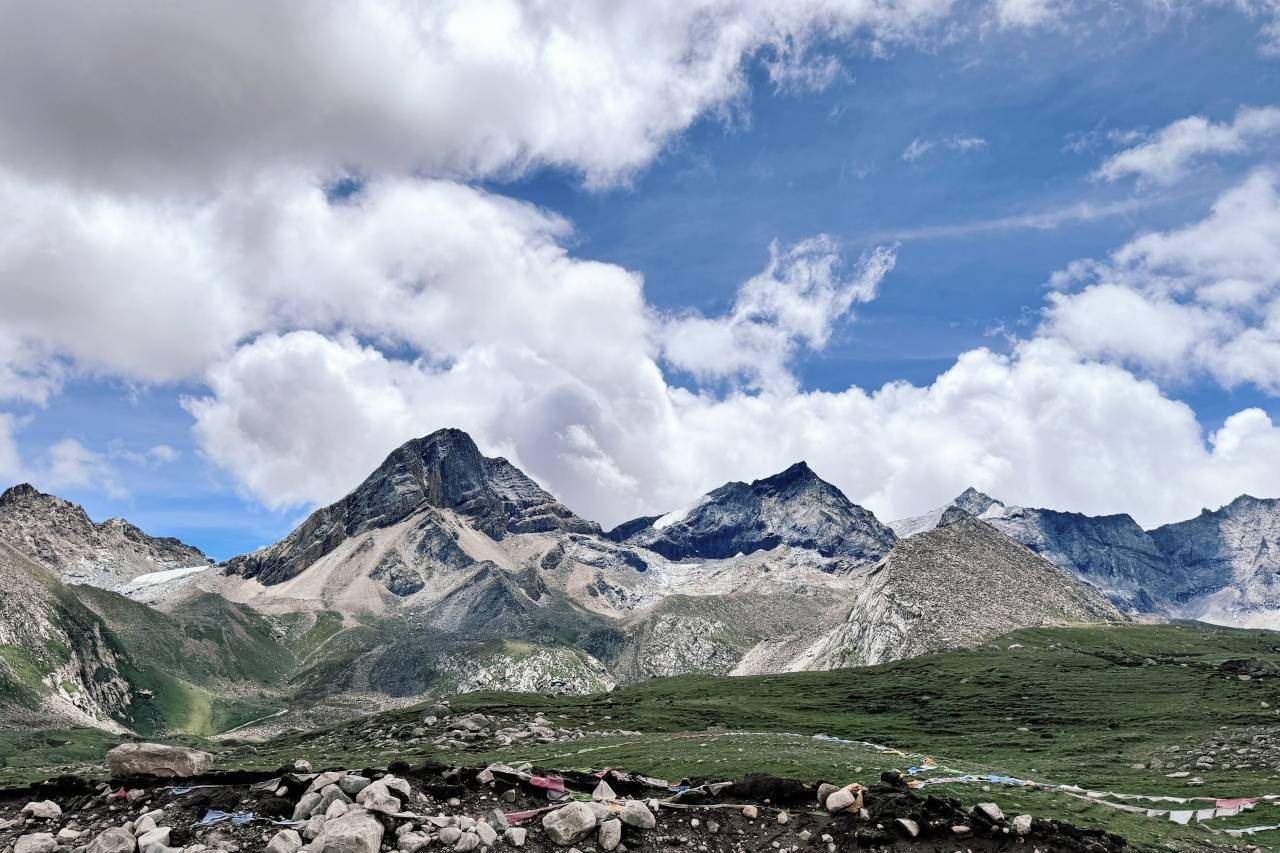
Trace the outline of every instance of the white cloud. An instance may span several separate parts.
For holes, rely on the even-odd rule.
[[[1163,185],[1170,185],[1182,178],[1195,161],[1213,155],[1244,153],[1270,138],[1280,135],[1280,108],[1272,107],[1253,108],[1245,107],[1240,109],[1231,123],[1216,123],[1202,116],[1192,116],[1176,121],[1157,132],[1146,142],[1124,150],[1108,158],[1097,171],[1097,176],[1110,181],[1132,175]]]
[[[1083,356],[1124,362],[1160,377],[1183,379],[1205,372],[1227,387],[1249,382],[1269,392],[1280,391],[1280,174],[1261,169],[1222,195],[1204,220],[1183,228],[1140,235],[1101,261],[1079,261],[1054,276],[1053,282],[1061,291],[1051,295],[1040,334],[1066,342]]]
[[[87,0],[63,4],[33,4],[8,17],[0,33],[0,161],[25,174],[119,188],[206,187],[265,168],[300,168],[321,174],[350,163],[374,171],[463,177],[502,176],[537,163],[579,170],[590,184],[613,184],[650,162],[665,143],[705,112],[733,108],[746,93],[746,59],[760,57],[776,85],[785,88],[825,86],[840,72],[838,60],[811,51],[813,41],[860,41],[874,51],[923,39],[952,12],[952,0],[799,0],[782,4],[752,0],[656,0],[604,3],[576,0],[547,4],[500,0],[417,2],[370,0],[314,7],[281,0],[196,7],[127,2],[110,8]]]
[[[743,377],[748,387],[784,390],[795,387],[788,365],[800,344],[815,352],[825,348],[835,322],[846,316],[855,302],[867,302],[875,297],[878,286],[895,262],[895,249],[882,247],[863,257],[849,278],[841,277],[838,244],[825,234],[784,249],[772,244],[767,268],[740,287],[733,309],[726,317],[710,318],[691,314],[664,324],[664,356],[672,364],[701,378]]]
[[[920,138],[913,139],[901,155],[902,160],[909,162],[916,162],[937,148],[942,148],[948,150],[964,152],[986,147],[988,143],[984,137],[957,135],[935,140]]]
[[[996,0],[995,6],[997,22],[1003,29],[1042,26],[1056,21],[1063,13],[1065,4],[1059,4],[1051,0]]]

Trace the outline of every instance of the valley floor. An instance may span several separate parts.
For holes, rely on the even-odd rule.
[[[260,742],[230,740],[208,743],[221,768],[269,773],[302,757],[319,767],[384,767],[435,762],[478,768],[493,762],[565,771],[619,768],[669,780],[736,780],[755,772],[811,782],[875,784],[883,771],[902,771],[920,794],[956,799],[964,808],[993,801],[1008,815],[1027,814],[1121,834],[1134,850],[1221,850],[1274,849],[1280,830],[1235,838],[1233,831],[1280,823],[1280,800],[1257,799],[1234,816],[1203,814],[1220,800],[1280,795],[1280,638],[1271,633],[1186,624],[1024,630],[978,648],[859,669],[741,678],[684,677],[659,679],[588,697],[469,693],[454,698],[447,717],[424,722],[425,708],[406,709]],[[102,778],[101,756],[116,737],[80,731],[68,733],[0,733],[0,782],[22,784],[68,772]],[[1184,826],[1170,820],[1170,813],[1202,811]],[[480,713],[486,720],[472,732],[459,720]],[[1171,800],[1091,796],[1085,792],[1167,798]]]

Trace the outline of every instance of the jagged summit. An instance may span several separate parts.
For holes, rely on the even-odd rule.
[[[878,521],[871,512],[851,502],[837,487],[819,478],[803,460],[774,475],[750,483],[730,482],[707,494],[689,508],[664,515],[646,525],[634,520],[617,529],[630,531],[622,540],[654,551],[670,559],[699,558],[725,558],[784,545],[815,550],[826,557],[843,556],[858,562],[874,562],[886,553],[895,541],[894,533]]]
[[[1004,507],[1003,502],[995,499],[971,486],[952,501],[951,506],[958,507],[975,516],[981,516],[993,507]]]
[[[292,578],[350,537],[368,530],[392,526],[426,507],[454,511],[473,528],[498,541],[510,533],[545,532],[555,530],[599,534],[599,525],[579,518],[506,459],[484,457],[468,433],[450,427],[407,442],[389,454],[383,463],[344,499],[314,512],[299,528],[274,546],[227,561],[228,571],[271,584]]]
[[[7,488],[0,496],[0,540],[8,542],[60,574],[67,582],[82,583],[111,588],[143,574],[183,567],[206,565],[210,562],[200,550],[172,537],[152,537],[123,519],[115,517],[96,524],[80,505],[37,489],[28,482]]]

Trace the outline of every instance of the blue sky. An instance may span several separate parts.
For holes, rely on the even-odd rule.
[[[842,36],[816,32],[807,54],[838,57],[842,69],[821,89],[779,87],[769,76],[767,50],[745,57],[742,97],[707,107],[609,187],[583,185],[590,158],[533,158],[516,177],[502,169],[447,177],[496,197],[527,202],[573,224],[555,240],[574,261],[598,261],[643,276],[646,309],[668,317],[730,315],[744,283],[767,266],[771,242],[786,247],[819,233],[834,237],[847,267],[877,246],[896,246],[896,263],[870,298],[829,319],[829,339],[817,347],[796,336],[786,361],[794,395],[876,388],[894,381],[928,388],[966,353],[983,347],[1014,358],[1018,343],[1040,336],[1050,277],[1077,259],[1103,259],[1142,233],[1171,231],[1205,219],[1213,202],[1270,161],[1275,135],[1236,155],[1208,157],[1169,185],[1132,178],[1109,181],[1094,176],[1104,160],[1190,115],[1228,124],[1242,107],[1271,107],[1280,91],[1280,59],[1260,48],[1259,21],[1226,6],[1210,6],[1170,19],[1134,14],[1113,27],[1064,19],[1057,25],[1018,30],[986,27],[979,34],[892,47],[879,56]],[[158,379],[53,342],[41,356],[63,366],[52,394],[0,397],[17,457],[9,469],[85,506],[94,518],[123,515],[152,533],[177,536],[222,559],[284,535],[319,500],[336,498],[393,445],[357,421],[339,439],[360,447],[322,486],[274,502],[264,492],[300,480],[286,471],[268,483],[224,434],[192,432],[197,417],[183,400],[228,396],[208,379],[221,361]],[[879,507],[916,512],[986,471],[997,497],[1097,511],[1114,507],[1074,482],[1058,488],[1052,474],[1021,480],[988,463],[993,450],[956,449],[954,473],[939,461],[928,476],[908,470],[890,485],[842,466],[843,456],[811,436],[771,453],[745,446],[694,476],[674,460],[681,474],[606,511],[573,503],[584,516],[615,519],[726,479],[764,474],[788,453],[819,455],[818,472]],[[1263,382],[1228,381],[1208,370],[1174,370],[1082,350],[1082,355],[1156,384],[1164,398],[1192,406],[1203,448],[1231,415],[1252,407],[1276,418],[1274,391]],[[566,499],[607,489],[607,476],[578,484],[563,447],[549,449],[536,437],[480,427],[485,449],[512,455]],[[446,371],[479,350],[442,351],[388,327],[354,327],[355,340],[394,363]],[[667,385],[716,398],[760,395],[742,375],[657,357]],[[1234,481],[1206,464],[1177,501],[1150,512],[1156,521],[1258,482]],[[449,407],[423,389],[387,436],[435,428]],[[312,329],[303,310],[285,323],[238,336],[236,347],[252,347],[260,336]],[[73,473],[57,474],[49,450],[69,438],[82,450]],[[233,411],[221,422],[243,439],[246,419],[272,418],[269,397],[251,413]],[[569,313],[566,318],[605,329],[580,347],[609,346],[610,316]],[[38,187],[63,180],[56,168],[33,158],[28,170]],[[334,159],[330,174],[350,167],[376,184],[389,170]],[[316,392],[316,411],[293,426],[336,417]],[[297,471],[326,465],[300,448]],[[158,445],[178,452],[170,462],[146,456]],[[313,326],[337,341],[345,322]],[[88,272],[85,287],[112,288]],[[290,400],[281,419],[306,410]],[[428,271],[415,286],[429,291],[434,280]],[[174,189],[145,189],[171,202]],[[101,192],[131,195],[138,189],[109,187]],[[914,160],[903,156],[913,144],[925,151]],[[440,179],[429,167],[415,179]],[[568,422],[547,430],[564,436]]]

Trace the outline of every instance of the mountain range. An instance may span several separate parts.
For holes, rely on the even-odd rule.
[[[281,542],[217,565],[177,540],[152,538],[120,519],[96,524],[76,505],[21,484],[0,497],[0,718],[157,731],[252,734],[411,703],[423,696],[480,689],[588,692],[656,676],[692,673],[751,674],[871,664],[985,642],[1018,627],[1184,617],[1267,627],[1280,613],[1280,595],[1274,586],[1280,502],[1245,497],[1188,521],[1145,531],[1128,516],[1095,516],[1010,506],[972,489],[932,513],[885,524],[800,462],[769,478],[723,485],[675,512],[637,519],[607,531],[571,511],[506,459],[486,457],[462,430],[442,430],[400,446],[346,498],[314,512]]]

